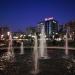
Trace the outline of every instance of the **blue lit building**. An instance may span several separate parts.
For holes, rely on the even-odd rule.
[[[52,17],[48,18],[44,18],[46,19],[38,23],[38,31],[40,32],[43,24],[45,26],[44,29],[45,27],[45,32],[46,36],[50,36],[55,34],[58,33],[58,28],[59,26],[57,21]]]
[[[47,36],[52,35],[58,33],[58,22],[52,17],[50,18],[45,18],[45,31],[46,35],[49,35]]]

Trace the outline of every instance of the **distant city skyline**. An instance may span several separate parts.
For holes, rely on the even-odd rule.
[[[53,17],[61,24],[67,23],[67,22],[71,20],[75,20],[75,0],[0,0],[0,24],[5,24],[9,26],[10,26],[13,31],[22,30],[24,31],[25,29],[26,28],[30,26],[36,26],[38,22],[42,19],[43,19],[47,17]]]

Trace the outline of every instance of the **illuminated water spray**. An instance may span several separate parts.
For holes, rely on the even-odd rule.
[[[68,37],[66,32],[66,36],[65,47],[65,55],[68,56]]]
[[[69,54],[68,45],[68,33],[66,33],[65,40],[65,56],[62,57],[65,58],[67,58],[65,59],[69,58]]]
[[[10,61],[14,61],[14,55],[15,57],[12,45],[12,36],[11,32],[8,32],[7,34],[9,38],[8,41],[8,49],[6,53],[3,57],[5,59]]]
[[[34,68],[32,72],[33,74],[37,74],[39,70],[38,57],[38,48],[37,37],[35,33],[34,42],[35,43],[34,46],[33,56],[34,64]]]
[[[42,27],[40,37],[40,43],[39,48],[40,54],[40,58],[48,58],[47,51],[46,40],[45,29],[43,24]]]
[[[21,41],[21,45],[20,50],[21,48],[20,54],[23,55],[24,53],[23,41],[22,43]]]

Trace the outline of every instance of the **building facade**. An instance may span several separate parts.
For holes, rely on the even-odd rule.
[[[70,37],[75,40],[75,20],[71,21],[65,24],[65,28],[67,31]]]
[[[3,38],[7,37],[7,32],[9,31],[9,27],[5,26],[0,26],[0,39]]]
[[[39,33],[40,33],[42,26],[43,25],[44,25],[45,31],[46,36],[50,36],[54,34],[58,33],[58,22],[52,17],[48,18],[44,18],[46,19],[38,23],[38,28],[37,28]]]

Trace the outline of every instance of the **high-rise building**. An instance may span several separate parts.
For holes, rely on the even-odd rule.
[[[38,29],[39,33],[42,27],[43,24],[45,27],[44,26],[45,30],[45,34],[48,36],[58,33],[58,22],[52,17],[48,18],[44,18],[46,19],[38,23]]]
[[[46,18],[45,21],[45,31],[46,35],[49,35],[54,34],[58,32],[58,23],[53,17],[51,18]]]

